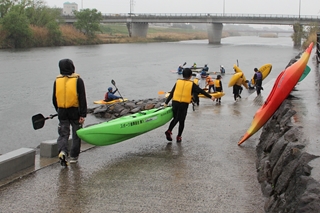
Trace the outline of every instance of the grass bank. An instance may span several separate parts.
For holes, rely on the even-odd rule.
[[[150,26],[148,29],[147,38],[135,37],[129,37],[128,31],[126,25],[114,25],[110,24],[108,25],[102,25],[101,30],[102,28],[102,34],[97,34],[97,38],[99,38],[102,43],[126,43],[149,42],[168,42],[186,40],[192,40],[207,39],[207,32],[205,31],[189,29],[172,28],[164,27],[156,27]]]
[[[39,47],[62,46],[88,45],[97,44],[123,43],[154,42],[170,42],[175,41],[188,40],[207,39],[207,32],[202,30],[186,29],[175,28],[153,27],[149,27],[148,32],[146,38],[136,37],[130,37],[126,25],[116,24],[110,24],[106,25],[101,25],[101,31],[93,38],[87,36],[76,29],[71,25],[60,25],[61,36],[59,39],[59,41],[54,44],[50,38],[48,29],[44,27],[30,26],[32,34],[32,38],[29,42],[27,47]],[[7,37],[6,32],[0,30],[0,48],[5,49],[14,48],[6,39]]]

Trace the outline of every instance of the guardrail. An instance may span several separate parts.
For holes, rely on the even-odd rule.
[[[275,14],[243,14],[223,13],[141,13],[131,14],[121,13],[117,14],[111,13],[101,14],[104,16],[117,16],[128,17],[143,16],[147,17],[152,16],[157,16],[161,17],[165,16],[170,17],[180,16],[193,17],[225,17],[253,17],[260,18],[258,17],[269,18],[298,18],[302,19],[304,18],[311,19],[320,20],[320,16],[304,15],[295,15]]]
[[[107,23],[123,23],[132,22],[141,23],[145,22],[150,23],[214,23],[237,24],[256,24],[279,25],[292,25],[296,23],[307,25],[312,24],[310,23],[320,22],[320,16],[300,15],[301,16],[295,15],[267,14],[244,14],[210,13],[147,13],[131,14],[121,13],[117,14],[113,13],[102,14],[103,18],[100,22]],[[75,16],[62,16],[67,22],[71,23],[76,21]]]
[[[133,14],[123,13],[106,13],[101,15],[104,17],[155,17],[226,17],[240,17],[271,18],[282,18],[309,19],[320,20],[320,16],[306,15],[295,15],[275,14],[243,14],[223,13],[137,13]],[[64,15],[61,17],[66,17],[70,18],[75,16],[69,15]]]

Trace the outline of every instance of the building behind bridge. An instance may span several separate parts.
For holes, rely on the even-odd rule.
[[[67,2],[66,1],[63,5],[63,15],[74,15],[74,11],[78,11],[78,4],[74,2],[73,3]]]

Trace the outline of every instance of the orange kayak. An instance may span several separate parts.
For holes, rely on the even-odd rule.
[[[240,145],[249,138],[261,128],[272,116],[282,103],[288,96],[294,87],[298,82],[304,71],[306,67],[313,47],[313,43],[312,42],[302,55],[300,59],[280,73],[275,82],[271,92],[270,93],[263,106],[259,109],[257,111],[249,128],[246,132],[242,139],[237,144]]]

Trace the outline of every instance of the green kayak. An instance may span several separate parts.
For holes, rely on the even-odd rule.
[[[87,127],[78,130],[77,135],[83,140],[88,143],[99,146],[104,146],[113,144],[129,139],[147,132],[159,127],[165,124],[172,119],[173,116],[172,107],[168,107],[164,108],[158,108],[147,110],[142,111],[134,114],[125,116],[105,122]]]

